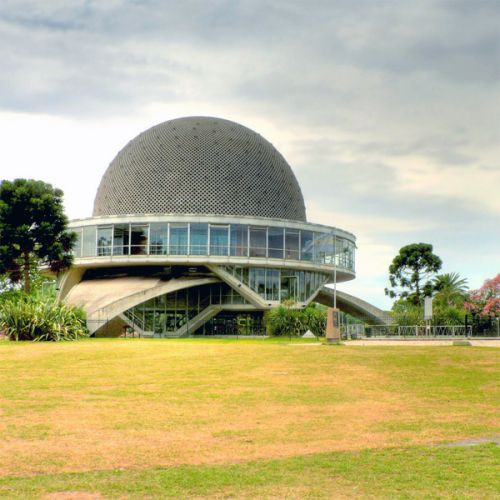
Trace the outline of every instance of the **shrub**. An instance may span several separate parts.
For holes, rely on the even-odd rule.
[[[305,317],[305,329],[302,334],[309,329],[315,336],[323,336],[325,333],[327,317],[326,309],[321,307],[315,306],[314,304],[305,308],[302,312]]]
[[[466,312],[465,309],[453,306],[438,307],[434,308],[433,313],[432,323],[435,325],[463,325],[465,321],[465,316]]]
[[[85,314],[81,309],[72,307],[53,300],[45,300],[30,296],[6,300],[0,307],[0,327],[10,340],[54,341],[65,340],[75,340],[89,334],[85,324]]]
[[[395,301],[392,308],[392,313],[391,313],[394,323],[401,326],[410,325],[421,325],[425,324],[423,314],[423,308],[405,299],[400,299]]]
[[[272,309],[265,314],[265,321],[267,333],[271,336],[282,336],[291,335],[294,328],[294,323],[292,313],[293,310],[280,304],[277,308]]]
[[[326,311],[313,305],[308,306],[303,309],[296,309],[283,304],[267,312],[265,318],[267,333],[272,336],[302,336],[307,330],[311,330],[316,336],[320,336],[324,334],[326,323]]]

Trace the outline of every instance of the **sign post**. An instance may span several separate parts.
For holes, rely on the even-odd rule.
[[[339,344],[341,339],[340,338],[340,325],[339,321],[340,317],[339,315],[340,311],[336,308],[328,308],[327,313],[327,322],[325,334],[327,344]]]
[[[426,336],[430,336],[431,331],[432,309],[433,298],[432,297],[424,297],[424,319],[426,323]]]

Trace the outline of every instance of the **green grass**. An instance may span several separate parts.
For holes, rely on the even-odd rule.
[[[65,491],[99,492],[106,496],[269,496],[398,496],[494,497],[492,475],[498,462],[497,447],[486,445],[464,448],[431,447],[439,443],[498,434],[499,381],[499,352],[498,348],[413,346],[327,346],[287,339],[203,339],[199,340],[93,339],[66,343],[24,343],[0,342],[0,496],[26,497]]]
[[[413,498],[494,498],[500,496],[500,484],[498,480],[500,453],[496,444],[484,444],[479,446],[461,447],[418,447],[319,454],[276,460],[266,460],[222,465],[182,466],[141,470],[120,470],[46,475],[31,477],[0,477],[0,497],[5,498],[37,498],[44,495],[67,492],[99,494],[107,498],[222,497],[264,497],[329,498],[334,497]]]

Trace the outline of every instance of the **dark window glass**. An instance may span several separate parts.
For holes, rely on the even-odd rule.
[[[150,253],[157,255],[164,255],[168,253],[168,223],[152,223],[150,226]]]
[[[271,271],[272,294],[270,300],[277,301],[281,300],[280,299],[279,295],[280,283],[280,271],[278,270],[273,270]]]
[[[211,304],[221,304],[222,296],[222,290],[221,285],[222,284],[218,283],[210,286],[210,296]]]
[[[245,301],[244,297],[234,290],[233,290],[232,294],[233,292],[232,302],[234,304],[241,304],[245,303]]]
[[[73,253],[76,258],[81,257],[82,253],[82,228],[78,228],[74,230],[74,231],[77,236],[77,238],[73,246]]]
[[[96,256],[96,226],[84,226],[82,232],[82,257],[92,256]]]
[[[148,225],[131,225],[130,234],[130,251],[131,255],[140,255],[147,254],[148,248]]]
[[[195,255],[207,255],[208,251],[208,224],[191,224],[190,229],[190,254]]]
[[[299,301],[304,302],[307,298],[305,295],[305,274],[307,274],[303,271],[299,271]]]
[[[244,281],[243,278],[243,268],[239,266],[235,266],[234,271],[234,276],[240,281]]]
[[[250,241],[250,257],[266,257],[266,228],[258,227],[250,227],[249,233]]]
[[[111,255],[112,241],[112,234],[113,230],[111,226],[107,227],[98,227],[97,232],[97,255],[102,256]]]
[[[283,250],[284,232],[283,228],[268,227],[268,257],[273,258],[283,258],[284,254]]]
[[[311,293],[311,279],[312,273],[308,272],[306,272],[305,275],[305,294],[306,298],[310,297]]]
[[[282,271],[281,276],[281,301],[287,300],[291,300],[297,303],[298,297],[298,288],[297,277],[294,272]]]
[[[165,315],[160,312],[161,311],[155,310],[154,315],[154,333],[157,334],[162,334],[163,332],[164,317]]]
[[[285,258],[290,259],[299,260],[299,231],[287,229],[285,231]]]
[[[264,298],[266,297],[266,270],[264,269],[256,269],[256,284],[255,289],[260,296]]]
[[[348,243],[349,251],[349,269],[354,270],[355,268],[355,247],[354,243],[350,242]]]
[[[146,309],[144,312],[144,319],[145,331],[149,332],[153,332],[154,330],[154,312],[155,311]]]
[[[256,288],[256,269],[254,268],[249,268],[248,273],[248,286],[253,290],[257,289]]]
[[[334,264],[334,237],[332,234],[322,233],[315,233],[314,238],[314,255],[315,261],[322,263],[329,264]]]
[[[170,226],[170,232],[169,253],[173,255],[187,255],[188,245],[188,229],[187,224],[172,223]]]
[[[129,225],[127,224],[114,225],[113,246],[113,255],[125,255],[129,253]]]
[[[354,245],[350,241],[341,238],[337,238],[336,241],[337,246],[336,253],[336,261],[339,266],[349,269],[354,269]]]
[[[228,256],[228,240],[229,226],[210,225],[210,255],[219,256]]]
[[[279,301],[279,289],[280,271],[278,270],[266,269],[266,299],[270,301]]]
[[[231,304],[232,302],[232,289],[229,287],[225,287],[221,288],[221,294],[222,292],[221,300],[223,304]]]
[[[243,268],[242,271],[242,281],[246,284],[248,284],[249,280],[249,268]]]
[[[301,260],[309,261],[313,260],[313,234],[311,231],[307,231],[301,230]]]
[[[248,226],[235,224],[230,226],[230,256],[248,256]]]

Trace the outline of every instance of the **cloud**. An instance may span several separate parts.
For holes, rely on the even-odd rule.
[[[383,290],[387,264],[402,244],[417,241],[432,241],[452,268],[479,282],[498,271],[498,199],[500,143],[500,54],[498,30],[500,15],[497,2],[381,0],[316,0],[306,4],[301,0],[253,1],[134,1],[6,0],[0,11],[0,128],[7,139],[0,157],[3,178],[22,175],[39,176],[64,188],[71,217],[89,214],[98,180],[114,155],[130,138],[155,123],[178,116],[194,114],[224,116],[255,129],[276,146],[293,167],[302,187],[311,219],[345,228],[358,235],[358,279],[348,286],[374,291],[370,298],[376,302],[375,289]]]

